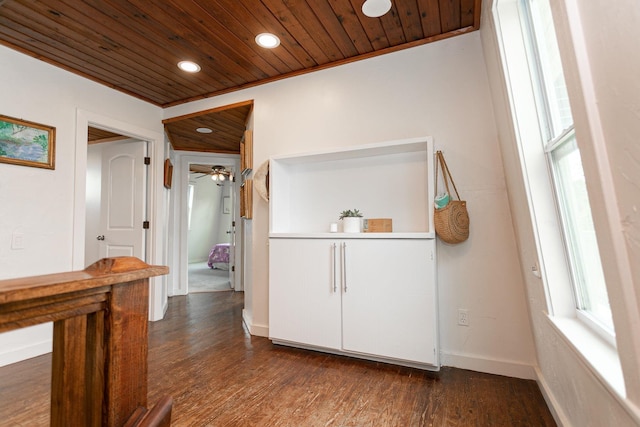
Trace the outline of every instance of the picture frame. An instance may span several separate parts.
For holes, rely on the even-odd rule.
[[[252,170],[253,166],[253,134],[252,130],[246,130],[244,133],[243,138],[240,144],[240,151],[241,171],[244,176],[248,175]]]
[[[166,159],[164,165],[164,187],[171,190],[172,182],[173,166],[170,160],[171,159]]]
[[[50,126],[7,116],[0,115],[0,163],[6,163],[24,166],[35,167],[47,169],[55,169],[55,127]]]
[[[253,199],[252,201],[253,193],[253,181],[250,179],[246,179],[241,187],[241,217],[249,220],[252,219]]]
[[[231,200],[230,196],[224,196],[223,199],[223,204],[222,211],[223,209],[223,214],[230,214],[231,212]]]

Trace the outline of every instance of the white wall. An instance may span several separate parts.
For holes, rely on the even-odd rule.
[[[0,163],[0,279],[69,271],[73,269],[73,252],[79,250],[84,254],[84,247],[74,248],[74,222],[76,215],[74,208],[76,173],[85,180],[85,169],[76,170],[76,153],[78,145],[86,149],[86,141],[76,141],[76,123],[79,110],[99,114],[149,131],[149,133],[162,135],[161,109],[14,51],[0,45],[0,73],[3,89],[0,99],[0,110],[2,114],[56,127],[55,171]],[[31,344],[51,340],[49,326],[38,326],[35,331],[0,335],[0,364],[6,364],[28,355],[34,355],[30,350]],[[24,233],[24,250],[11,250],[11,237],[14,232]],[[161,214],[164,208],[161,203],[156,206]],[[35,354],[41,353],[43,348],[35,348]],[[164,147],[159,147],[162,152],[156,154],[163,156]]]
[[[429,135],[434,137],[436,148],[443,150],[462,197],[468,201],[471,218],[471,237],[465,244],[454,246],[438,243],[438,274],[440,290],[440,328],[443,364],[524,377],[533,377],[534,353],[524,289],[512,224],[479,33],[476,32],[427,45],[176,107],[165,110],[165,118],[176,116],[254,98],[254,166],[258,166],[270,156],[320,149]],[[268,334],[268,205],[254,193],[254,219],[246,222],[251,225],[251,287],[245,302],[245,317],[253,334]],[[457,326],[457,308],[469,309],[470,327]]]
[[[638,367],[640,363],[638,327],[640,268],[640,220],[637,208],[640,204],[639,136],[640,132],[640,58],[638,47],[640,36],[640,10],[635,0],[581,2],[574,0],[551,0],[554,18],[590,199],[615,325],[620,359],[626,382],[626,397],[618,395],[596,372],[554,326],[548,317],[543,283],[527,271],[536,259],[536,249],[508,101],[495,36],[495,24],[491,18],[492,1],[483,2],[482,37],[500,137],[502,153],[519,249],[529,302],[539,365],[538,380],[561,425],[605,425],[628,426],[640,424]]]
[[[199,179],[190,179],[194,186],[194,194],[191,218],[191,228],[189,231],[188,242],[189,254],[188,258],[190,263],[207,261],[211,248],[217,243],[221,243],[219,232],[221,224],[225,219],[229,219],[231,215],[222,215],[222,200],[224,187],[216,185],[217,183],[206,177]]]

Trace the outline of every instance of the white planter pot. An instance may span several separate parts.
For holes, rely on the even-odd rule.
[[[346,217],[342,219],[343,223],[343,232],[346,233],[360,233],[361,229],[362,219],[358,217]]]

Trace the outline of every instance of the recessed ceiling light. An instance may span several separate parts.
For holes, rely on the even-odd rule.
[[[199,127],[201,128],[197,128],[196,131],[203,134],[208,134],[213,132],[213,130],[209,128],[203,127]]]
[[[257,35],[255,39],[258,45],[264,48],[274,48],[280,45],[280,39],[276,35],[269,33],[262,33]]]
[[[198,72],[202,69],[201,68],[197,63],[190,61],[181,61],[178,63],[178,67],[183,71],[193,73]]]
[[[390,10],[392,5],[391,0],[366,0],[362,6],[362,11],[367,17],[377,18],[382,16]]]

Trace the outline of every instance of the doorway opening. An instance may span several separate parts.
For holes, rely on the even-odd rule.
[[[109,132],[122,137],[146,141],[148,150],[147,156],[150,160],[146,177],[147,189],[144,199],[147,219],[150,225],[144,240],[145,250],[144,261],[151,265],[167,265],[166,227],[168,226],[167,217],[166,190],[161,185],[163,178],[163,165],[165,158],[164,133],[156,131],[78,108],[76,112],[76,147],[74,197],[73,232],[72,267],[75,271],[86,268],[85,257],[87,208],[86,203],[87,157],[89,142],[89,129],[100,130]],[[170,278],[165,275],[151,278],[149,282],[149,320],[153,321],[162,319],[168,302],[168,285]]]
[[[229,289],[243,292],[243,281],[241,275],[242,247],[243,241],[238,224],[240,224],[239,193],[239,180],[240,160],[237,154],[198,153],[174,151],[173,156],[175,184],[172,188],[172,196],[171,201],[173,216],[170,220],[176,226],[171,230],[172,250],[175,257],[171,260],[176,276],[170,295],[188,295],[191,291],[189,285],[189,266],[197,261],[204,264],[204,271],[210,279],[213,275],[223,276],[220,280],[229,281]],[[215,263],[222,262],[226,264],[226,258],[215,257],[211,260],[213,268],[208,266],[210,255],[217,245],[228,243],[228,267]],[[214,166],[221,166],[235,178],[214,181],[209,174]],[[205,199],[202,206],[197,205],[201,199]],[[206,223],[204,227],[199,225],[198,221]],[[199,170],[205,172],[195,173]]]
[[[234,258],[235,249],[234,210],[234,168],[221,165],[189,164],[189,181],[187,191],[188,293],[201,292],[230,291],[235,289],[234,276],[235,263]]]

